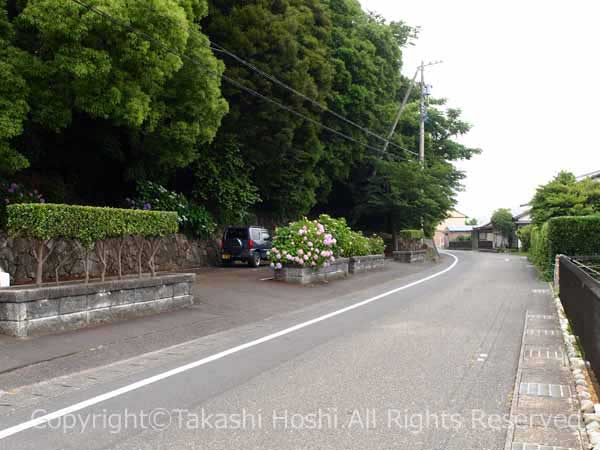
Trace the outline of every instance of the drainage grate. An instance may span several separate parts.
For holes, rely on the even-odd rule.
[[[520,395],[540,396],[547,397],[552,397],[559,398],[570,397],[571,394],[570,387],[566,385],[551,384],[541,383],[521,383],[519,391]]]
[[[536,358],[541,359],[564,360],[564,353],[559,350],[557,351],[555,350],[537,348],[529,349],[524,352],[524,359],[532,359]]]
[[[535,294],[550,294],[550,290],[548,289],[532,289],[532,293]]]
[[[543,444],[529,443],[512,443],[512,450],[574,450],[576,449],[562,447],[542,445]]]
[[[548,329],[528,329],[526,332],[527,335],[532,336],[560,336],[561,334],[560,330]]]
[[[546,319],[548,320],[553,319],[556,317],[553,315],[535,314],[528,314],[527,318],[528,317],[530,319]]]

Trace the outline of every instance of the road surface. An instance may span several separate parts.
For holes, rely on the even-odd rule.
[[[523,257],[456,251],[455,256],[446,254],[440,264],[397,281],[374,285],[358,294],[349,293],[297,310],[146,355],[23,388],[0,396],[0,405],[18,403],[18,407],[0,407],[0,449],[117,449],[121,450],[226,449],[316,450],[321,449],[376,450],[407,449],[438,450],[503,449],[507,430],[501,420],[509,412],[525,312],[541,305],[547,285],[537,280],[534,270]]]

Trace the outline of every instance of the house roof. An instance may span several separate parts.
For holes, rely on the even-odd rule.
[[[468,225],[465,225],[461,226],[448,226],[447,229],[448,232],[470,232],[473,230],[473,226]]]
[[[493,226],[491,222],[488,223],[480,226],[479,226],[472,228],[475,230],[489,229],[493,229]]]
[[[588,178],[595,179],[596,179],[600,178],[600,170],[596,170],[598,171],[591,172],[577,177],[577,180],[580,180]]]
[[[448,217],[455,218],[468,218],[468,216],[464,214],[457,210],[453,209],[452,211],[451,209],[451,215]]]

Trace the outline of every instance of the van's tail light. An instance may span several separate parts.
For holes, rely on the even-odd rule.
[[[254,242],[251,238],[249,241],[248,239],[248,247],[249,249],[253,249],[254,247]]]

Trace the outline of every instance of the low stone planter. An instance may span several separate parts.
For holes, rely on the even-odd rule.
[[[0,333],[21,337],[81,328],[88,326],[178,309],[192,305],[193,299],[191,288],[195,278],[195,274],[167,274],[149,278],[128,278],[103,282],[77,283],[65,283],[60,285],[26,286],[0,289]]]
[[[425,261],[427,254],[427,250],[417,250],[413,251],[394,251],[393,254],[394,260],[405,263],[412,263],[421,262]]]
[[[382,253],[382,255],[354,256],[349,258],[349,273],[352,274],[359,273],[367,271],[374,270],[384,267],[385,261],[385,257]]]
[[[349,258],[338,258],[336,261],[327,267],[316,268],[294,267],[285,266],[283,269],[274,269],[274,280],[283,281],[289,283],[300,284],[304,285],[309,284],[347,277],[349,272]]]

